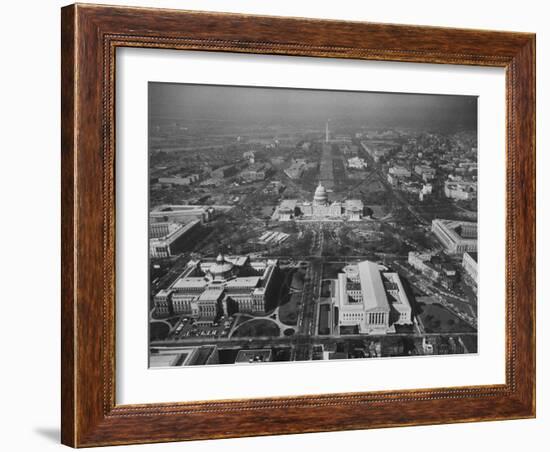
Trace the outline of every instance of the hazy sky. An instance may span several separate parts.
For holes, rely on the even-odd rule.
[[[267,122],[317,122],[327,120],[357,120],[357,122],[401,126],[425,125],[475,127],[477,123],[477,98],[473,96],[458,96],[378,93],[362,92],[292,89],[158,83],[149,83],[149,104],[151,118],[178,118],[184,120],[204,119]]]

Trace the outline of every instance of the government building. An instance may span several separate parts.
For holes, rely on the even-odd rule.
[[[234,312],[264,313],[268,301],[277,289],[274,283],[278,270],[278,261],[274,259],[262,260],[251,260],[249,256],[242,256],[230,257],[221,254],[215,259],[192,260],[188,263],[184,271],[169,288],[159,291],[154,298],[154,303],[157,313],[161,315],[178,314],[184,314],[196,319],[200,323],[212,323],[219,314],[228,314]]]
[[[432,222],[432,231],[448,252],[454,254],[462,254],[466,252],[477,252],[477,223],[472,222],[438,219],[434,219]]]
[[[388,272],[386,268],[372,261],[363,261],[356,264],[347,265],[339,275],[334,285],[333,307],[334,314],[335,334],[341,334],[343,327],[353,330],[360,334],[383,334],[395,332],[395,325],[411,325],[413,321],[411,305],[406,294],[399,275],[393,272]]]
[[[328,221],[337,220],[360,221],[363,217],[363,204],[361,200],[348,200],[341,202],[329,202],[327,191],[320,182],[315,191],[312,202],[301,202],[295,199],[291,199],[283,200],[279,206],[277,212],[278,221],[307,220]]]
[[[215,215],[215,209],[211,206],[185,205],[160,205],[152,209],[150,213],[150,223],[161,223],[165,222],[186,223],[197,220],[205,223],[213,219]]]
[[[177,243],[175,242],[182,242],[188,237],[192,237],[196,231],[200,228],[200,220],[195,220],[185,224],[170,222],[165,222],[151,223],[149,230],[149,255],[153,258],[166,258],[172,256],[174,247]]]

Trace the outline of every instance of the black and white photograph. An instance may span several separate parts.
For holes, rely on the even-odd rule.
[[[2,362],[3,451],[44,452],[103,447],[119,452],[279,452],[407,449],[412,452],[464,452],[489,443],[494,452],[539,452],[547,447],[550,425],[550,363],[549,304],[543,296],[550,292],[550,176],[550,126],[550,32],[546,3],[533,0],[520,2],[468,1],[444,9],[437,0],[416,2],[186,0],[32,1],[3,3],[2,145],[4,325]]]
[[[478,350],[477,248],[478,100],[477,96],[163,83],[148,82],[149,235],[149,368],[286,362],[475,354]]]

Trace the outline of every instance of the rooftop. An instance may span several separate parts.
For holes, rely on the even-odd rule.
[[[160,212],[166,212],[183,211],[204,210],[208,208],[208,206],[194,205],[162,205],[154,207],[151,211],[151,213]]]
[[[359,276],[361,283],[362,296],[364,305],[366,310],[375,309],[389,309],[389,305],[379,269],[376,263],[369,261],[363,261],[358,264]]]
[[[169,367],[176,366],[183,356],[183,362],[188,354],[180,353],[175,353],[171,354],[151,354],[149,360],[149,367]]]
[[[472,222],[453,220],[435,219],[431,221],[433,225],[438,225],[440,229],[444,230],[449,237],[456,242],[462,240],[477,240],[477,223]]]
[[[391,286],[388,290],[392,290],[394,298],[394,303],[408,307],[410,307],[410,303],[407,296],[398,273],[392,272],[384,272],[383,275],[386,280],[390,282]]]
[[[280,209],[286,209],[293,210],[296,206],[298,202],[296,199],[286,199],[282,201],[281,200]]]
[[[363,203],[361,200],[357,199],[350,199],[345,201],[346,209],[353,210],[362,210],[363,208]]]
[[[204,277],[185,277],[179,279],[174,283],[172,287],[173,289],[190,288],[203,288],[207,286],[208,282]]]
[[[478,260],[478,253],[476,252],[467,252],[464,254],[468,254],[477,264]]]
[[[238,277],[234,279],[227,282],[226,285],[227,288],[236,287],[242,287],[244,286],[252,288],[257,286],[261,278],[257,276],[252,276],[254,277]]]
[[[199,301],[216,301],[223,295],[224,289],[223,287],[210,287],[204,291],[199,297]]]

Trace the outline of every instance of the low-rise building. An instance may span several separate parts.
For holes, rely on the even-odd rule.
[[[448,252],[455,253],[473,252],[477,251],[477,223],[461,221],[438,219],[434,219],[432,222],[432,231],[443,245]]]
[[[270,181],[264,189],[264,193],[272,195],[279,195],[286,188],[284,184],[281,183],[283,182],[277,181]]]
[[[227,177],[229,177],[236,174],[237,173],[237,169],[235,165],[227,165],[220,167],[212,171],[210,175],[212,179],[223,179]]]
[[[420,185],[415,182],[410,181],[411,172],[406,167],[396,165],[389,168],[387,175],[387,180],[392,186],[407,189],[407,191],[418,193],[420,189]]]
[[[247,151],[243,152],[243,158],[249,161],[249,163],[253,164],[255,161],[255,152],[251,150],[249,151]]]
[[[477,198],[477,182],[471,181],[446,181],[444,185],[444,192],[446,197],[456,200],[472,200]]]
[[[352,199],[344,201],[344,212],[347,217],[348,221],[360,221],[363,217],[364,206],[362,200]]]
[[[278,221],[291,221],[295,216],[297,212],[296,209],[298,205],[298,200],[293,199],[282,200],[279,206],[277,211],[278,215]]]
[[[428,184],[423,184],[421,189],[419,193],[419,200],[422,201],[427,197],[432,194],[433,190],[433,186],[431,184],[427,183]]]
[[[178,185],[187,186],[199,181],[200,176],[197,174],[193,174],[188,176],[178,176],[164,177],[160,177],[158,181],[161,184],[174,185]]]
[[[426,165],[416,165],[414,169],[415,173],[422,177],[424,181],[428,181],[433,179],[435,177],[436,171],[435,169],[430,166]]]
[[[389,173],[387,175],[387,180],[392,186],[397,187],[400,183],[400,179],[399,177]]]
[[[268,167],[265,165],[260,163],[256,163],[251,165],[247,168],[240,172],[240,177],[247,182],[252,182],[257,181],[264,180],[268,171]]]
[[[172,308],[171,309],[172,304],[171,299],[172,291],[162,289],[155,295],[154,300],[155,311],[157,315],[164,316],[171,314]]]
[[[374,145],[368,144],[367,142],[361,141],[361,146],[369,155],[375,162],[379,162],[380,160],[388,155],[390,151],[388,148],[383,148],[377,147]]]
[[[425,195],[427,195],[432,194],[433,188],[432,184],[426,183],[428,184],[423,184],[421,192],[422,193]]]
[[[348,160],[348,167],[354,169],[365,169],[367,168],[367,164],[363,158],[358,157],[354,157],[349,159]]]
[[[424,253],[411,251],[408,255],[408,263],[414,268],[419,271],[427,277],[433,280],[437,280],[439,277],[439,271],[430,263],[433,257],[433,253]]]
[[[455,266],[450,263],[445,261],[441,256],[434,253],[409,252],[408,259],[408,263],[414,268],[419,271],[425,276],[435,282],[439,283],[446,288],[451,289],[457,281],[457,274]]]
[[[260,244],[267,245],[269,244],[274,245],[279,245],[285,241],[289,238],[289,234],[281,232],[275,231],[267,231],[260,236],[258,242]]]
[[[400,166],[396,165],[389,168],[388,173],[395,176],[399,177],[403,177],[406,178],[411,176],[411,174],[410,170],[402,166]]]

